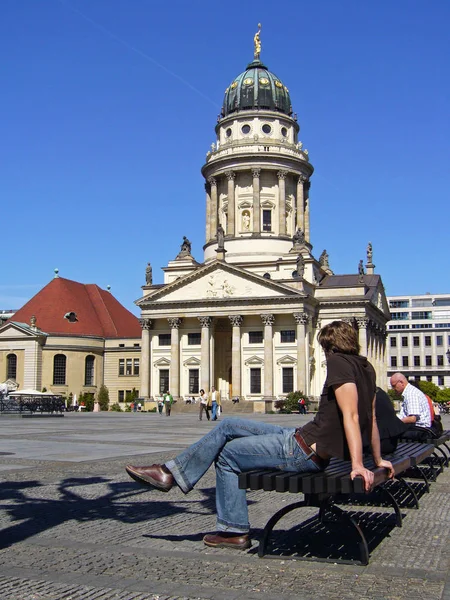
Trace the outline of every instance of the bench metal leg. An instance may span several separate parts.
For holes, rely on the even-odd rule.
[[[402,515],[398,503],[393,495],[385,486],[381,486],[381,492],[386,498],[387,502],[391,505],[395,512],[396,518],[396,527],[402,527]]]
[[[435,452],[438,452],[442,454],[442,460],[443,460],[446,467],[450,466],[449,465],[449,458],[442,448],[438,447],[436,447]]]
[[[259,543],[258,555],[261,559],[266,553],[268,542],[269,537],[274,527],[279,520],[284,516],[295,509],[300,508],[306,506],[310,506],[307,502],[303,500],[292,504],[285,507],[281,509],[272,516],[267,523],[264,528],[263,532],[262,537]]]
[[[367,541],[362,530],[359,525],[350,515],[350,514],[334,504],[331,499],[326,499],[321,505],[319,513],[319,517],[321,517],[321,521],[326,522],[325,517],[326,510],[328,510],[339,520],[352,527],[354,532],[356,533],[359,538],[358,544],[360,553],[361,564],[366,566],[369,562],[369,550]]]
[[[396,480],[398,480],[401,485],[407,489],[413,498],[414,508],[418,509],[419,507],[419,502],[418,497],[416,493],[410,484],[401,476],[396,476]]]

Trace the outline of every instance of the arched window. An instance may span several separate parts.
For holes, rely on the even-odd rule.
[[[62,354],[58,354],[54,356],[53,381],[53,385],[66,385],[66,356]]]
[[[17,378],[17,356],[14,354],[11,354],[7,355],[7,379],[11,379],[16,380]]]
[[[94,371],[95,357],[93,356],[87,356],[85,360],[85,386],[93,386],[94,384]]]

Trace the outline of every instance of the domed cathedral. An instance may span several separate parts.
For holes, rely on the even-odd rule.
[[[298,389],[308,396],[320,396],[326,373],[325,358],[317,342],[317,333],[322,326],[336,319],[346,319],[359,329],[362,353],[369,357],[380,381],[385,378],[385,354],[386,322],[390,317],[381,277],[374,273],[372,245],[368,244],[366,266],[361,259],[353,274],[334,275],[325,249],[316,260],[310,238],[310,180],[314,170],[307,151],[298,137],[300,129],[287,86],[261,60],[260,25],[254,39],[254,57],[245,70],[232,80],[225,92],[222,110],[215,127],[216,141],[212,144],[202,168],[206,193],[206,240],[202,264],[193,259],[190,240],[184,236],[178,255],[164,268],[164,285],[153,285],[151,263],[147,267],[143,297],[136,301],[141,310],[142,343],[141,358],[141,396],[152,399],[169,389],[174,397],[191,397],[203,389],[208,392],[214,386],[224,399],[256,401],[255,409],[264,410],[272,407],[272,401]]]

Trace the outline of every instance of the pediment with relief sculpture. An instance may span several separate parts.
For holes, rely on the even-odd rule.
[[[273,298],[299,295],[298,291],[275,281],[266,279],[240,268],[219,261],[215,261],[209,265],[203,266],[191,273],[157,290],[152,294],[144,297],[136,302],[138,306],[142,306],[149,302],[153,303],[198,300],[210,300],[244,298]]]

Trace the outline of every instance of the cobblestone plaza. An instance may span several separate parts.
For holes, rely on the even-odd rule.
[[[449,571],[450,473],[447,469],[432,486],[431,493],[421,496],[419,510],[401,509],[405,516],[402,528],[394,528],[371,550],[371,561],[368,567],[313,562],[259,559],[256,552],[258,536],[275,507],[296,501],[299,497],[288,494],[249,492],[250,520],[253,527],[253,548],[244,552],[204,547],[202,534],[215,531],[214,471],[209,472],[187,497],[177,488],[166,494],[140,487],[128,478],[124,470],[126,463],[145,464],[166,460],[214,426],[206,421],[199,422],[196,413],[175,414],[169,418],[152,414],[126,413],[68,414],[63,418],[0,418],[0,484],[1,506],[0,595],[1,600],[66,600],[235,599],[337,599],[345,598],[398,600],[420,598],[429,600],[450,599]],[[254,418],[292,427],[309,419],[307,415],[250,415]],[[305,514],[293,512],[290,519],[304,518]],[[444,427],[450,427],[450,417],[444,416]]]

